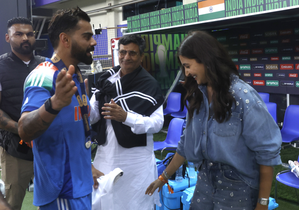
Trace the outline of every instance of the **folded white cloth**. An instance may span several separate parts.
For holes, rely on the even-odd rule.
[[[299,177],[299,165],[297,161],[294,161],[294,162],[290,160],[288,162],[291,169],[291,173],[292,171],[298,179]]]
[[[98,178],[97,180],[99,183],[98,189],[93,188],[92,197],[92,210],[105,210],[114,209],[113,206],[113,191],[112,193],[113,186],[119,179],[123,174],[123,171],[119,168],[115,168],[114,170],[107,174]]]

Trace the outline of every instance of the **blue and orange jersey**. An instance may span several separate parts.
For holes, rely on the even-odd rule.
[[[83,121],[81,115],[81,110],[78,101],[74,95],[70,104],[62,109],[46,131],[33,141],[34,167],[35,178],[34,205],[41,206],[55,200],[58,196],[78,198],[89,194],[92,190],[93,181],[91,173],[91,151],[85,147],[85,143],[86,139]],[[27,77],[24,84],[24,97],[21,112],[30,112],[38,109],[43,105],[46,100],[55,94],[55,89],[57,76],[61,70],[59,69],[49,61],[46,61],[37,66]],[[79,94],[82,98],[80,83],[76,74],[74,74],[73,79],[78,88]],[[90,105],[88,100],[88,106]]]

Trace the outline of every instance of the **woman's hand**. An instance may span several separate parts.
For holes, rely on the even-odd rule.
[[[169,177],[174,174],[179,167],[185,162],[185,158],[177,153],[176,152],[170,163],[165,170],[167,173]],[[163,182],[159,179],[156,180],[150,184],[145,193],[145,194],[152,195],[158,187],[159,188],[158,192],[160,192],[161,189],[165,183]],[[165,181],[167,178],[162,176],[165,176],[163,174],[161,175]],[[168,187],[170,187],[169,184]]]
[[[159,193],[162,188],[164,184],[161,180],[157,179],[155,181],[150,184],[145,193],[146,194],[150,195],[150,196],[154,193],[157,188],[159,188],[158,191]]]

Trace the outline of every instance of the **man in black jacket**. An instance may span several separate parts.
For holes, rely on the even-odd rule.
[[[155,202],[159,205],[159,198],[158,193],[151,197],[144,194],[144,188],[149,181],[158,178],[155,158],[153,150],[153,134],[159,132],[163,125],[164,119],[162,103],[164,99],[158,83],[141,65],[142,60],[144,56],[145,42],[143,38],[138,35],[134,34],[121,37],[118,43],[119,51],[119,61],[120,65],[104,72],[100,72],[96,85],[97,90],[90,100],[91,108],[91,112],[90,117],[93,128],[97,133],[98,146],[96,156],[93,163],[94,167],[105,174],[107,174],[116,168],[122,169],[124,174],[119,182],[115,183],[112,191],[108,196],[110,210],[117,210],[121,209],[126,210],[148,210],[153,208]],[[109,195],[113,196],[113,202],[109,200]]]
[[[30,72],[40,63],[44,61],[44,58],[40,56],[34,56],[33,52],[36,40],[31,21],[21,17],[17,17],[8,21],[7,28],[8,30],[5,36],[6,41],[11,45],[11,52],[0,55],[0,118],[1,148],[0,146],[1,156],[2,178],[5,184],[5,188],[6,200],[11,206],[13,210],[20,210],[26,191],[28,184],[33,176],[33,157],[32,150],[29,145],[23,143],[18,134],[18,121],[20,117],[20,113],[23,99],[23,87],[25,79]]]

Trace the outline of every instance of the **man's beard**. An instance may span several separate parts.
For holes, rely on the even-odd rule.
[[[91,55],[89,56],[86,54],[89,53],[92,51],[94,51],[94,47],[93,46],[87,49],[88,50],[83,50],[75,41],[72,45],[71,56],[77,60],[77,61],[82,62],[88,65],[90,65],[93,61],[93,59]]]
[[[17,47],[13,47],[14,51],[18,52],[16,53],[25,54],[31,54],[35,48],[35,41],[32,46],[29,42],[23,42],[25,43],[21,43],[20,46]],[[24,47],[23,48],[24,44],[28,44],[28,46]]]

